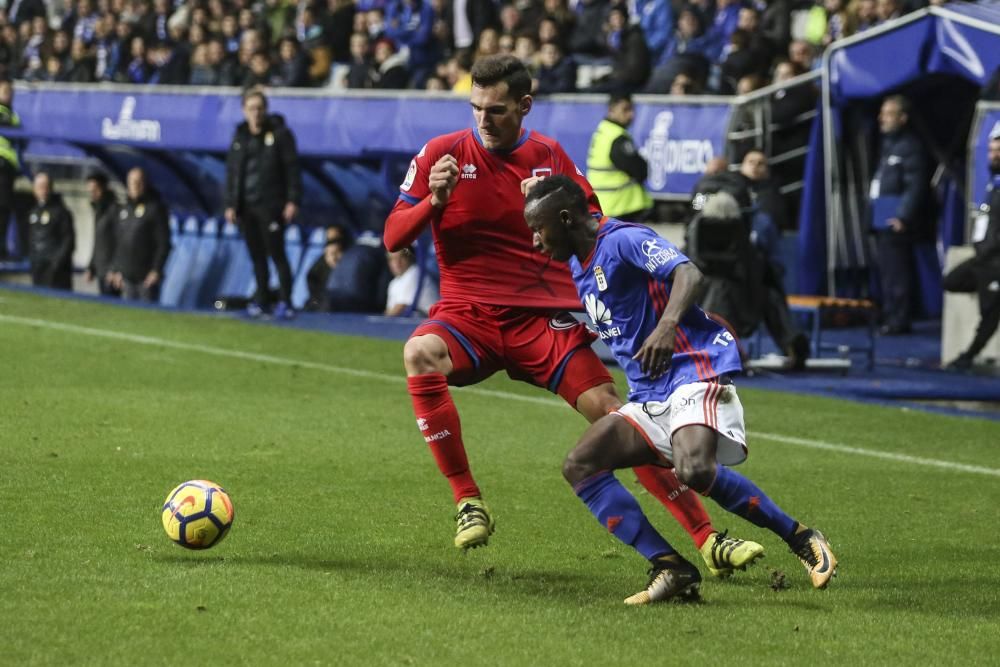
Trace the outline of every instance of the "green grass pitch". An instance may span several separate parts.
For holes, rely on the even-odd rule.
[[[827,591],[813,591],[797,559],[773,536],[707,503],[717,526],[766,545],[763,563],[725,582],[705,581],[701,603],[626,608],[621,600],[646,585],[645,562],[602,530],[560,477],[561,459],[585,427],[582,419],[541,390],[496,376],[479,389],[455,392],[473,469],[498,522],[490,547],[462,555],[451,546],[454,527],[449,491],[417,433],[401,373],[401,344],[255,325],[221,318],[161,313],[0,290],[0,665],[437,665],[988,664],[1000,653],[1000,424],[743,388],[752,456],[741,468],[794,516],[825,531],[841,561],[840,574]],[[169,542],[160,525],[160,507],[168,490],[192,477],[214,480],[231,492],[237,516],[231,533],[216,549],[191,553]],[[659,506],[622,472],[653,521],[690,560],[697,556],[689,539]],[[870,452],[934,460],[876,459]],[[864,450],[816,449],[814,441]],[[776,591],[770,584],[783,573],[789,587]]]

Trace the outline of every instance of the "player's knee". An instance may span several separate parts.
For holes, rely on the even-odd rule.
[[[563,463],[562,470],[564,479],[570,484],[574,486],[597,473],[599,471],[584,449],[578,447],[568,453]]]
[[[690,488],[702,493],[710,488],[714,480],[716,471],[715,462],[703,456],[681,456],[675,458],[674,462],[676,475],[679,480]]]
[[[439,372],[443,372],[443,363],[447,356],[447,349],[443,344],[436,345],[426,337],[418,336],[408,340],[404,346],[404,365],[408,373],[412,375],[418,375]]]

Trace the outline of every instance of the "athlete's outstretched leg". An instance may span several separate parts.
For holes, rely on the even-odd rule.
[[[567,362],[562,381],[558,390],[560,395],[572,405],[591,423],[616,410],[623,404],[603,365],[591,349],[579,351]],[[634,468],[639,483],[665,506],[691,537],[699,550],[715,532],[711,520],[698,496],[678,481],[672,470],[655,465],[647,465]]]
[[[453,368],[446,343],[437,335],[427,334],[409,339],[404,348],[404,362],[406,367],[408,388],[412,401],[417,424],[434,457],[439,469],[449,482],[458,510],[455,543],[458,548],[468,548],[486,545],[494,523],[480,497],[480,491],[471,473],[461,434],[460,418],[447,384],[447,376]]]
[[[788,515],[766,494],[749,479],[716,461],[718,433],[705,425],[687,425],[673,432],[671,438],[674,461],[679,479],[703,495],[710,497],[725,509],[759,526],[770,530],[783,539],[800,559],[811,577],[814,587],[824,588],[836,571],[837,562],[824,536],[819,531],[810,529]]]

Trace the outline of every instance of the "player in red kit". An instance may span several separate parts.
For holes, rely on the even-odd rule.
[[[441,278],[441,299],[404,346],[404,362],[418,427],[453,491],[458,508],[455,546],[464,549],[486,545],[495,525],[469,468],[458,415],[447,385],[472,385],[503,369],[512,378],[546,388],[558,394],[592,423],[622,405],[610,375],[591,348],[594,335],[565,311],[582,309],[568,267],[536,252],[523,216],[524,192],[535,180],[559,173],[572,177],[584,190],[595,215],[601,210],[591,187],[556,141],[521,127],[532,106],[530,74],[515,56],[481,58],[473,67],[471,101],[475,127],[431,139],[411,162],[398,200],[385,225],[385,245],[393,251],[411,244],[429,224],[432,228]],[[713,573],[721,577],[759,556],[761,546],[716,533],[697,496],[679,483],[672,470],[652,465],[634,469],[641,484],[665,505],[691,535]]]

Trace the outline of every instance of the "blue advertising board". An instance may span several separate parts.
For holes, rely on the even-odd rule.
[[[226,152],[236,124],[242,121],[240,95],[208,89],[170,89],[150,87],[43,85],[18,87],[15,106],[26,134],[37,140],[60,141],[79,146],[127,145],[139,149]],[[346,159],[397,155],[410,158],[429,138],[470,126],[473,117],[466,99],[419,94],[318,96],[285,89],[269,93],[271,111],[282,114],[297,136],[300,153],[307,157]],[[650,164],[648,188],[655,195],[670,197],[687,196],[713,155],[722,155],[731,108],[727,99],[679,103],[669,98],[637,98],[633,137]],[[607,110],[603,98],[562,98],[537,101],[524,126],[557,139],[582,170],[585,166],[590,136]]]

